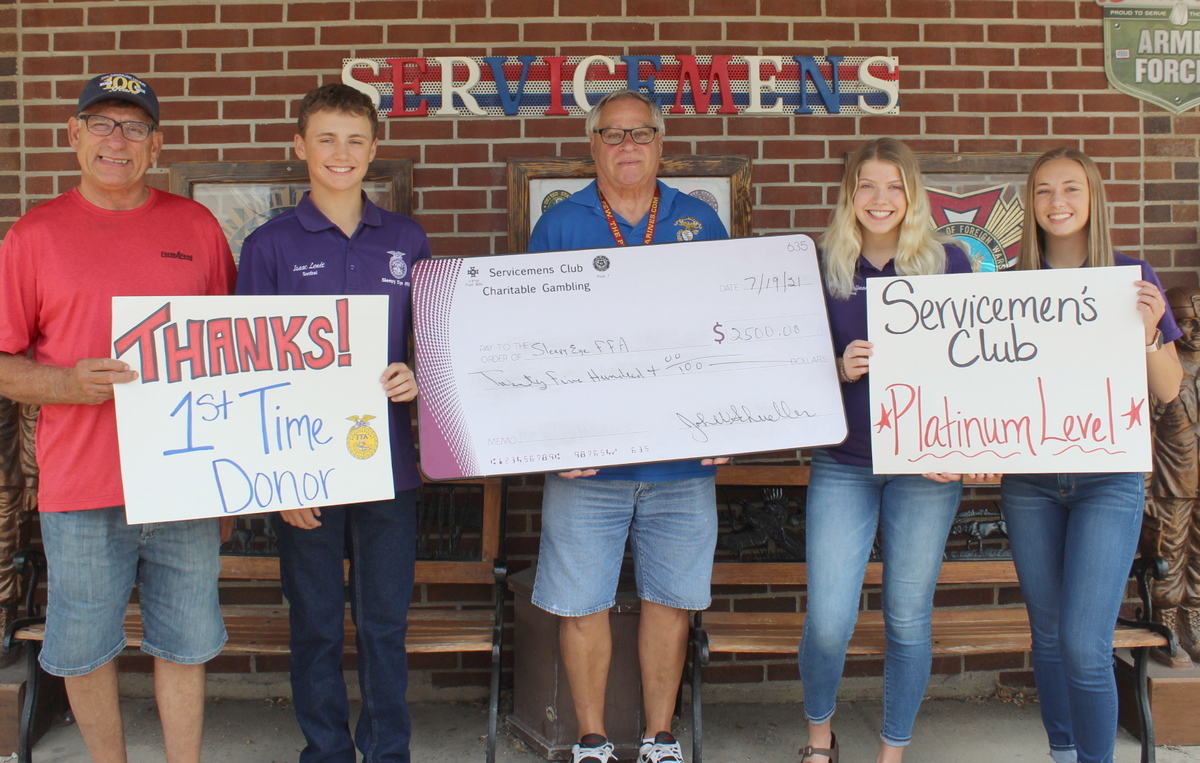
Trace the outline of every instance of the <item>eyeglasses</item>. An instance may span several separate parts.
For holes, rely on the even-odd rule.
[[[617,128],[613,127],[597,129],[593,131],[601,137],[602,142],[608,145],[619,145],[623,143],[627,134],[631,136],[634,143],[641,144],[652,143],[659,128],[647,126],[635,128]]]
[[[85,124],[89,132],[98,136],[109,136],[119,125],[125,138],[130,141],[139,142],[146,140],[153,131],[158,130],[157,126],[138,121],[123,121],[119,122],[101,115],[90,115],[82,114],[77,117]]]

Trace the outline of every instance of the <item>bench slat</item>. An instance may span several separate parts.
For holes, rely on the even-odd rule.
[[[713,565],[713,585],[807,585],[806,564],[798,562],[719,562]],[[948,561],[943,563],[938,581],[939,585],[954,584],[976,584],[981,585],[1018,584],[1015,568],[1011,561]],[[882,584],[882,563],[868,563],[864,584],[873,586]]]
[[[1021,608],[981,609],[935,609],[933,615],[933,650],[935,654],[961,654],[1027,652],[1032,644],[1026,610]],[[703,615],[702,621],[711,653],[744,653],[785,654],[794,652],[799,644],[805,615],[801,613],[744,613],[710,612]],[[882,612],[871,611],[860,614],[848,651],[852,655],[878,655],[883,653],[886,645]],[[1166,641],[1161,635],[1150,630],[1116,626],[1113,643],[1116,648],[1165,645]]]

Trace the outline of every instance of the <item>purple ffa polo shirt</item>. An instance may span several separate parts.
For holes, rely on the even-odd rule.
[[[416,262],[431,256],[428,238],[418,223],[406,216],[381,209],[365,198],[362,221],[350,239],[316,207],[306,192],[298,206],[261,225],[243,244],[235,293],[241,295],[325,295],[380,294],[389,296],[388,362],[408,362],[408,338],[411,326],[411,273]],[[421,484],[412,434],[411,417],[408,403],[391,403],[389,421],[395,490],[410,490]]]
[[[886,263],[882,269],[877,269],[861,254],[857,262],[853,294],[845,299],[838,299],[825,292],[835,353],[841,357],[849,343],[857,339],[867,339],[866,278],[897,276],[893,260]],[[861,377],[856,383],[841,383],[849,433],[847,439],[839,445],[828,448],[827,452],[840,463],[858,466],[872,466],[870,438],[870,409],[869,386],[865,377]],[[960,248],[954,245],[945,245],[946,260],[945,273],[971,273],[972,269],[968,258]]]

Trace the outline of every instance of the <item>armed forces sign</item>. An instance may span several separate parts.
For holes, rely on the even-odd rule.
[[[1200,103],[1200,0],[1095,0],[1104,10],[1105,63],[1108,80],[1113,87],[1127,94],[1155,104],[1174,113],[1180,113]]]

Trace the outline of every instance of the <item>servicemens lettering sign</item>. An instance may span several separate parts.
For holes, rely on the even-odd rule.
[[[626,88],[651,94],[667,114],[778,115],[842,114],[899,114],[899,63],[897,57],[692,55],[586,56],[453,56],[343,60],[342,81],[372,97],[381,118],[428,117],[578,116],[588,113],[595,101],[607,93]]]

